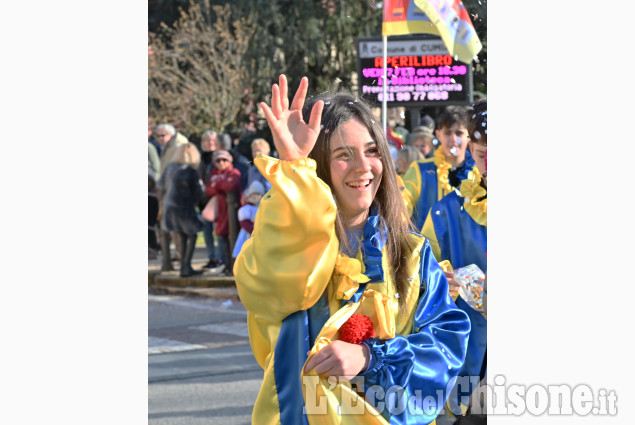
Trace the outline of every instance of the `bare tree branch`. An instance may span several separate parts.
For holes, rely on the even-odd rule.
[[[180,17],[171,27],[162,24],[158,32],[149,34],[149,60],[148,83],[149,114],[160,121],[172,123],[183,131],[199,134],[210,128],[221,132],[228,124],[235,122],[241,110],[245,88],[249,86],[247,72],[243,60],[255,27],[247,17],[232,21],[230,5],[210,7],[209,0],[205,0],[203,6],[192,1],[187,11],[181,10]],[[215,18],[213,22],[211,9]]]

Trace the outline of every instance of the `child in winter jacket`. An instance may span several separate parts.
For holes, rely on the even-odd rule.
[[[263,184],[258,181],[253,181],[245,192],[244,197],[247,203],[238,210],[238,218],[241,229],[238,235],[233,252],[233,258],[237,257],[245,241],[250,238],[253,231],[256,214],[260,201],[265,193],[265,188]]]

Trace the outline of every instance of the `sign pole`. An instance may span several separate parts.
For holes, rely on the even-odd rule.
[[[382,124],[385,134],[387,134],[387,36],[383,34],[383,88],[382,111]]]

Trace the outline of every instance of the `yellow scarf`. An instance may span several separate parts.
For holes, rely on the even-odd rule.
[[[349,381],[341,381],[338,385],[334,385],[335,381],[319,376],[313,369],[304,373],[304,367],[301,374],[303,394],[305,400],[307,417],[309,425],[330,425],[334,424],[351,425],[362,423],[372,425],[388,425],[388,423],[375,408],[353,389]],[[398,308],[398,302],[396,298],[371,289],[366,289],[357,303],[349,302],[331,315],[324,325],[308,355],[307,361],[339,337],[339,328],[355,313],[360,313],[369,317],[373,324],[378,338],[383,339],[393,339],[396,334],[395,313]],[[358,257],[354,259],[340,253],[336,261],[335,274],[339,279],[336,295],[338,299],[336,304],[340,304],[340,299],[352,296],[357,290],[360,284],[371,280],[363,273],[365,268],[359,252]],[[306,400],[325,400],[329,407],[323,406],[323,410],[310,403],[306,405]],[[344,404],[342,400],[349,400]]]
[[[480,185],[482,176],[475,165],[468,175],[468,178],[462,181],[459,190],[463,198],[464,196],[464,206],[469,215],[480,225],[487,226],[487,190]],[[483,196],[485,198],[479,201]]]
[[[444,195],[448,193],[453,189],[449,182],[449,171],[452,166],[450,163],[445,160],[445,155],[442,147],[440,147],[435,151],[434,158],[434,162],[437,169],[437,174],[439,190],[439,199]]]

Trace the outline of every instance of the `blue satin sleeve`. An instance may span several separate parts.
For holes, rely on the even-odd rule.
[[[426,241],[422,251],[420,264],[421,294],[415,312],[412,333],[404,336],[400,335],[388,340],[371,339],[363,342],[369,346],[372,359],[370,368],[358,376],[363,377],[363,386],[368,398],[369,392],[373,392],[374,405],[380,401],[385,404],[384,414],[391,424],[426,424],[434,420],[446,401],[455,379],[465,360],[470,324],[467,314],[458,308],[449,295],[447,279],[433,255],[429,243]],[[429,396],[433,397],[436,405],[432,407],[423,400]],[[378,386],[382,389],[377,394]]]

